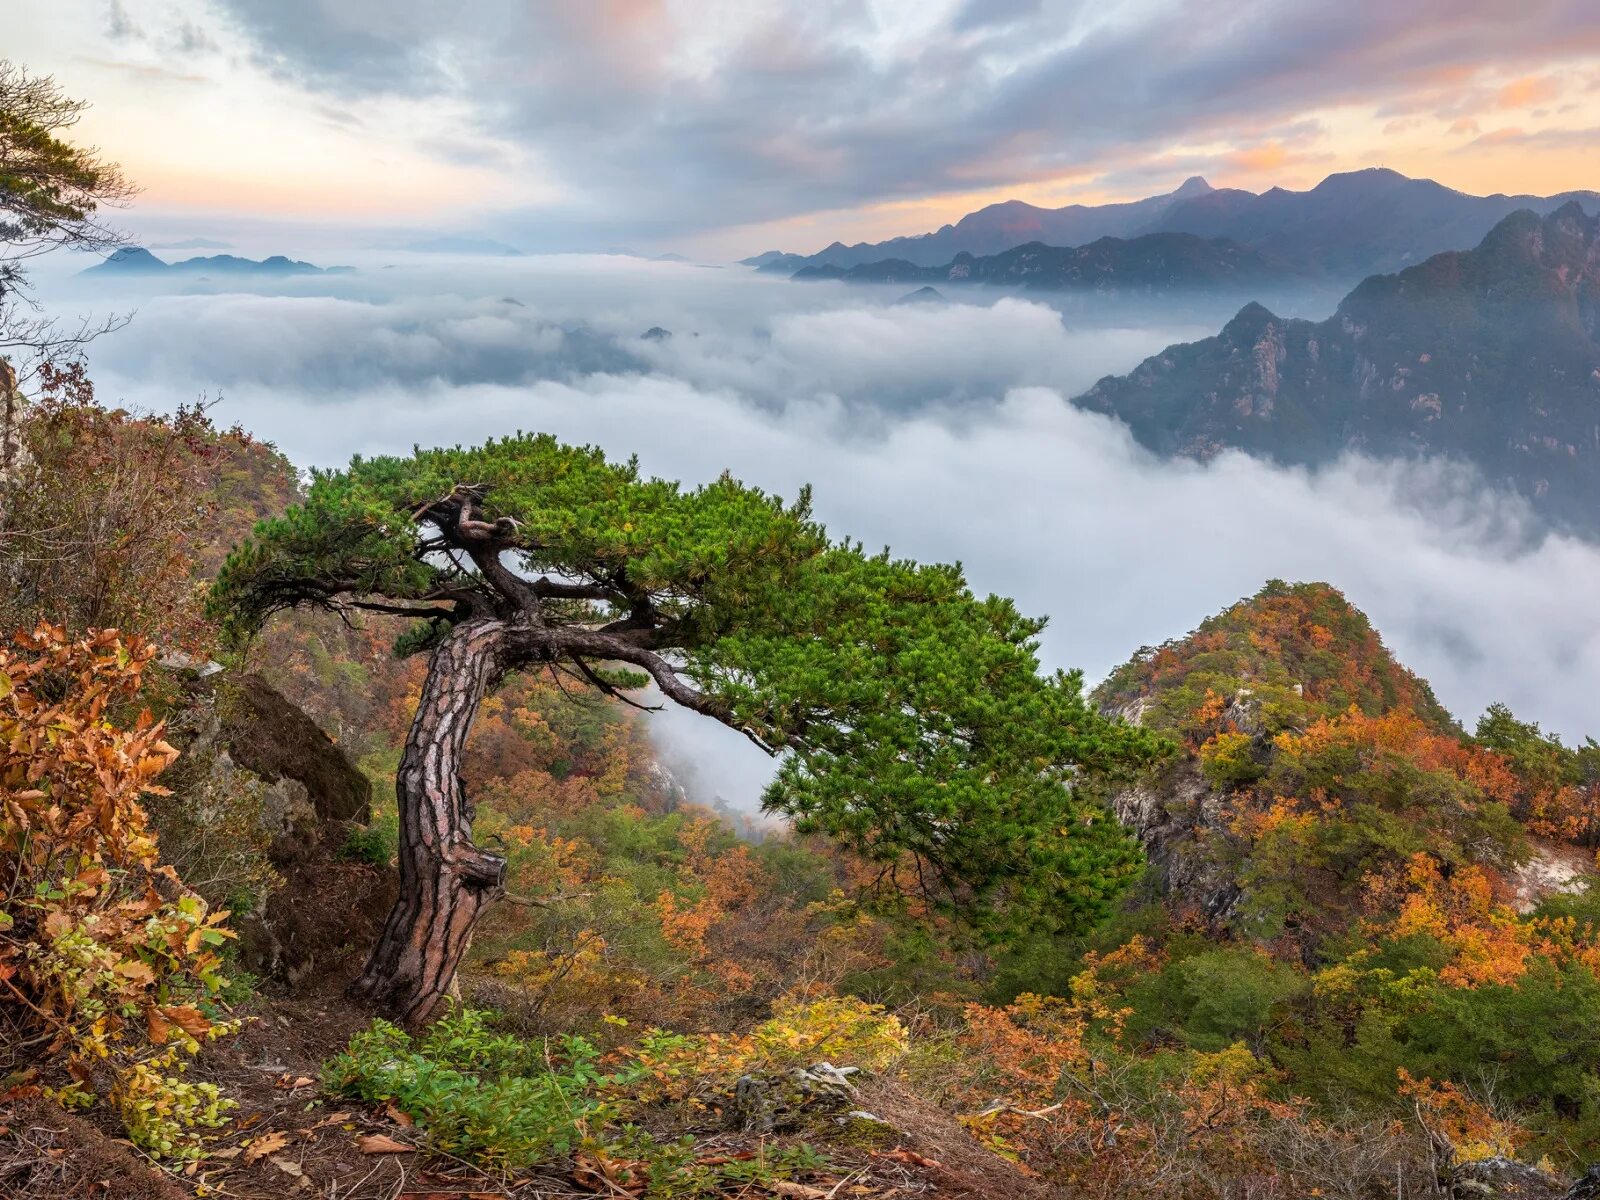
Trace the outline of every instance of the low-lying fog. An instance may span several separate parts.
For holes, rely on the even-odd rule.
[[[948,306],[895,305],[903,289],[791,283],[747,271],[606,257],[467,260],[370,253],[324,258],[360,266],[353,276],[295,278],[252,295],[225,283],[54,279],[44,291],[53,309],[138,309],[130,326],[93,344],[90,363],[103,400],[162,410],[203,393],[222,398],[215,415],[273,441],[304,467],[535,428],[639,457],[645,471],[695,482],[725,470],[787,496],[811,481],[817,510],[833,531],[920,558],[961,559],[975,588],[1014,595],[1024,610],[1051,616],[1043,647],[1048,664],[1082,667],[1092,683],[1141,645],[1177,636],[1270,578],[1331,581],[1370,615],[1388,643],[1468,726],[1496,699],[1572,739],[1600,731],[1600,546],[1530,533],[1526,509],[1455,469],[1349,459],[1321,472],[1281,469],[1232,454],[1205,466],[1153,460],[1113,421],[1075,411],[1066,401],[1106,373],[1126,371],[1167,344],[1215,332],[1214,313],[1127,309],[1104,316],[986,292],[950,291]],[[682,712],[655,720],[675,757],[697,760],[702,783],[736,803],[752,802],[768,765],[741,737]],[[666,340],[640,337],[653,326],[672,331]]]

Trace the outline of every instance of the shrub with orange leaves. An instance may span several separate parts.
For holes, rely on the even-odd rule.
[[[1403,1068],[1398,1071],[1400,1097],[1411,1100],[1417,1121],[1428,1134],[1447,1165],[1496,1157],[1514,1158],[1519,1148],[1530,1139],[1530,1133],[1515,1122],[1496,1116],[1489,1107],[1451,1082],[1436,1082],[1430,1078],[1415,1079]]]
[[[154,1154],[183,1157],[195,1152],[195,1127],[218,1124],[228,1106],[211,1084],[188,1085],[176,1077],[201,1043],[236,1027],[215,1018],[215,1001],[224,986],[217,949],[230,934],[222,925],[226,912],[212,913],[160,860],[140,798],[163,791],[155,781],[177,755],[147,710],[120,724],[119,712],[133,702],[154,647],[108,630],[71,638],[62,629],[42,626],[0,651],[0,813],[0,984],[11,1003],[1,1012],[14,1047],[58,1058],[71,1080],[49,1091],[65,1105],[87,1105],[103,1090],[118,1104],[133,1140]]]
[[[1075,988],[1079,1001],[1025,995],[1003,1009],[969,1004],[959,1044],[967,1052],[963,1102],[979,1106],[961,1121],[992,1148],[1087,1197],[1228,1196],[1239,1194],[1284,1196],[1308,1194],[1289,1162],[1274,1161],[1287,1130],[1298,1140],[1297,1154],[1337,1154],[1339,1137],[1307,1118],[1304,1101],[1275,1098],[1282,1074],[1239,1042],[1211,1053],[1130,1054],[1095,1031],[1105,1004],[1090,980]]]

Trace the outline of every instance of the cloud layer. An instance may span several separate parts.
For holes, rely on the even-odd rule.
[[[1015,595],[1024,610],[1052,617],[1043,645],[1048,662],[1100,676],[1142,645],[1177,636],[1270,578],[1331,581],[1369,614],[1391,647],[1469,724],[1495,699],[1571,737],[1600,732],[1592,691],[1600,666],[1600,546],[1529,534],[1525,509],[1448,466],[1380,464],[1353,457],[1319,472],[1280,469],[1232,454],[1205,465],[1154,461],[1114,421],[1076,411],[1064,400],[1104,371],[1125,370],[1174,336],[1164,325],[1080,329],[1043,305],[1008,298],[987,306],[893,307],[841,288],[810,289],[736,274],[613,262],[582,271],[573,263],[528,261],[452,271],[456,293],[428,299],[425,271],[368,272],[299,296],[179,295],[147,299],[130,329],[95,344],[94,365],[103,395],[157,408],[220,389],[223,420],[238,420],[306,465],[534,428],[641,458],[645,471],[698,482],[725,470],[788,496],[808,481],[830,529],[919,558],[962,560],[976,588]],[[766,766],[743,741],[684,714],[661,721],[668,734],[708,760],[711,782],[731,798],[749,799]],[[642,342],[637,333],[655,323],[678,326],[666,343]]]
[[[1149,0],[1113,5],[1067,0],[1005,3],[815,0],[749,5],[727,0],[595,0],[582,4],[526,4],[503,0],[458,7],[446,16],[429,0],[218,0],[266,68],[345,103],[375,96],[436,95],[464,105],[478,135],[536,155],[579,202],[546,210],[527,236],[595,237],[622,220],[630,237],[646,239],[815,212],[1069,177],[1140,177],[1154,155],[1177,155],[1250,174],[1349,153],[1315,113],[1356,105],[1371,113],[1459,116],[1549,106],[1582,89],[1549,67],[1600,53],[1600,19],[1586,0],[1466,0],[1448,5],[1281,0]],[[1487,67],[1506,83],[1476,78]]]

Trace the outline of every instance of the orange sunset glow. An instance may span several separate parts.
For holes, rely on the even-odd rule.
[[[481,78],[501,80],[480,98],[473,93],[478,74],[454,65],[479,42],[440,43],[436,95],[367,78],[350,87],[262,51],[253,24],[225,4],[186,0],[143,22],[131,5],[109,23],[98,0],[68,0],[65,19],[82,24],[81,48],[61,59],[43,41],[55,20],[30,7],[11,31],[21,50],[40,45],[40,59],[66,83],[101,97],[81,126],[94,140],[113,145],[144,190],[144,207],[293,220],[341,219],[358,212],[380,221],[427,224],[445,214],[482,222],[503,214],[612,222],[693,163],[664,161],[641,191],[621,185],[631,155],[646,161],[654,150],[624,147],[667,115],[650,96],[694,97],[723,127],[741,107],[727,71],[735,62],[751,99],[820,63],[821,18],[720,4],[654,3],[587,8],[581,19],[557,5],[542,37],[567,40],[570,50],[546,68],[492,67]],[[843,194],[833,181],[851,167],[850,124],[871,140],[911,118],[910,95],[784,129],[781,106],[761,116],[772,128],[688,143],[726,164],[731,190],[655,214],[677,229],[672,244],[710,254],[832,236],[848,241],[919,232],[1005,198],[1046,206],[1136,199],[1198,174],[1219,188],[1307,188],[1329,173],[1380,165],[1477,194],[1513,188],[1549,194],[1595,183],[1600,122],[1600,66],[1590,30],[1547,47],[1529,27],[1508,35],[1486,14],[1461,20],[1459,61],[1407,61],[1394,71],[1395,47],[1427,34],[1400,21],[1392,43],[1345,46],[1344,71],[1376,71],[1364,87],[1272,80],[1272,107],[1203,116],[1178,107],[1164,119],[1118,108],[1128,134],[1101,137],[1094,105],[1060,108],[973,147],[942,129],[949,151],[893,170],[880,154],[874,184]],[[940,30],[935,9],[903,22],[886,7],[881,28],[846,59],[864,71],[928,75]],[[1038,49],[1012,43],[1008,27],[968,29],[966,17],[947,14],[958,29],[944,56],[982,67],[997,95],[1024,85]],[[1065,19],[1056,29],[1064,65],[1139,31],[1132,15],[1116,23]],[[582,154],[564,156],[552,141],[560,122],[521,122],[507,105],[529,86],[581,135]],[[187,51],[176,59],[162,52],[163,24],[182,18]],[[515,20],[470,35],[515,42]],[[346,12],[338,36],[358,37],[359,20]],[[1074,88],[1073,67],[1050,87]],[[606,108],[621,122],[608,142]]]

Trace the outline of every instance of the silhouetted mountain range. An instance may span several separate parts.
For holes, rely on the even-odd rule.
[[[1350,283],[1373,272],[1397,270],[1441,251],[1474,245],[1500,220],[1521,208],[1547,214],[1576,199],[1591,212],[1600,210],[1600,193],[1585,191],[1550,196],[1471,196],[1426,179],[1412,179],[1391,170],[1377,168],[1332,175],[1303,193],[1277,187],[1260,194],[1234,189],[1213,189],[1203,178],[1191,178],[1175,191],[1130,203],[1045,209],[1014,200],[989,206],[929,234],[849,247],[836,242],[814,255],[802,256],[770,251],[743,261],[767,272],[793,273],[807,267],[848,269],[891,258],[925,268],[951,262],[958,253],[993,255],[1031,241],[1070,247],[1106,237],[1129,239],[1151,233],[1188,233],[1204,238],[1226,238],[1293,267]]]
[[[260,261],[226,254],[192,258],[176,262],[167,262],[141,247],[122,247],[102,262],[85,270],[83,274],[143,275],[177,273],[200,275],[258,275],[337,274],[350,273],[354,268],[346,267],[323,268],[277,254]]]
[[[1205,458],[1231,446],[1287,463],[1322,464],[1351,448],[1377,455],[1440,454],[1472,462],[1491,480],[1512,485],[1556,523],[1600,534],[1600,222],[1574,201],[1547,215],[1523,210],[1501,219],[1474,250],[1442,253],[1397,274],[1369,277],[1344,299],[1333,316],[1322,323],[1280,318],[1257,303],[1246,306],[1215,338],[1167,348],[1125,377],[1103,379],[1076,403],[1126,420],[1139,441],[1162,453]]]
[[[894,257],[919,266],[935,266],[950,262],[957,254],[994,255],[1025,243],[1038,242],[1053,246],[1075,246],[1107,237],[1127,237],[1149,228],[1175,202],[1208,193],[1213,190],[1205,180],[1195,176],[1171,193],[1132,202],[1093,206],[1074,204],[1052,210],[1013,200],[987,206],[933,233],[849,246],[837,242],[811,256],[795,256],[773,251],[742,261],[766,271],[791,273],[805,266],[847,268]]]
[[[1129,239],[1105,237],[1080,247],[1056,247],[1033,241],[996,255],[976,256],[962,252],[947,264],[927,268],[896,258],[845,269],[830,265],[802,268],[793,275],[794,280],[838,279],[848,282],[883,283],[982,283],[1042,290],[1085,290],[1118,295],[1158,295],[1186,289],[1226,289],[1279,284],[1300,274],[1293,267],[1226,239],[1206,239],[1187,234],[1160,233]]]

